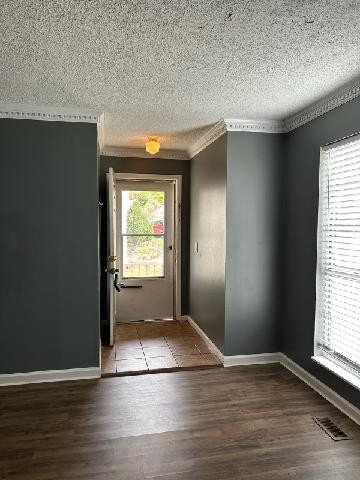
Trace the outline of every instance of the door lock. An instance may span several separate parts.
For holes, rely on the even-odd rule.
[[[110,274],[113,275],[118,272],[119,272],[119,269],[115,268],[109,268],[104,271]]]

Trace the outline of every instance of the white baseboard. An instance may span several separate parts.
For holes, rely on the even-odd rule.
[[[319,394],[341,411],[356,423],[360,425],[360,410],[309,373],[281,352],[273,353],[266,353],[247,355],[224,356],[203,331],[194,321],[190,316],[182,316],[179,320],[187,320],[209,346],[209,347],[223,362],[225,367],[229,367],[233,366],[262,364],[279,363],[290,371]]]
[[[0,386],[20,385],[34,383],[36,383],[66,381],[99,378],[101,377],[101,371],[100,367],[90,367],[86,368],[79,368],[60,370],[36,371],[23,373],[5,374],[0,374]]]
[[[196,323],[190,316],[186,315],[179,317],[179,320],[184,320],[188,321],[191,325],[197,332],[202,338],[209,348],[223,363],[224,359],[224,355],[209,338],[205,333]]]
[[[243,365],[254,365],[261,364],[280,363],[281,354],[277,352],[273,353],[265,353],[244,355],[224,356],[224,367],[238,366]]]
[[[357,408],[319,380],[313,376],[285,355],[281,353],[280,356],[280,363],[314,390],[346,415],[356,423],[360,425],[360,410]]]

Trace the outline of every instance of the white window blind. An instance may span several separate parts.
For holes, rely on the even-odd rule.
[[[317,287],[315,344],[315,356],[321,355],[360,379],[360,136],[358,135],[323,148],[321,153],[320,168],[318,234]]]

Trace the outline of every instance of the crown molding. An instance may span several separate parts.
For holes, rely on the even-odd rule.
[[[156,158],[178,160],[191,160],[187,152],[178,150],[163,149],[155,155],[151,155],[146,152],[144,148],[132,148],[122,147],[106,146],[102,148],[101,153],[102,156],[128,157],[143,158]]]
[[[281,120],[257,120],[235,119],[223,119],[227,131],[241,131],[267,133],[284,133],[284,122]]]
[[[222,119],[211,127],[203,134],[199,138],[190,148],[188,152],[189,158],[193,158],[228,131],[238,131],[269,133],[284,133],[284,128],[283,121],[275,120],[256,120],[234,119]]]
[[[78,122],[89,123],[98,123],[101,112],[93,110],[68,107],[61,107],[39,106],[23,104],[18,104],[2,103],[0,106],[0,118],[20,119],[24,119],[48,121]]]
[[[360,78],[356,81],[336,91],[297,113],[282,120],[269,120],[223,119],[208,128],[191,146],[188,151],[172,150],[161,150],[155,157],[146,153],[143,148],[135,148],[104,146],[104,113],[93,110],[68,107],[57,107],[22,104],[0,103],[0,118],[25,119],[52,121],[98,123],[98,133],[101,155],[110,156],[146,158],[156,158],[180,160],[190,160],[228,131],[233,132],[287,133],[360,96]]]
[[[213,125],[204,133],[200,136],[198,140],[194,142],[194,143],[190,148],[188,152],[189,158],[193,158],[199,153],[223,135],[226,131],[226,126],[223,120],[220,121]]]
[[[360,78],[356,82],[339,89],[315,103],[295,114],[283,120],[285,131],[289,132],[303,125],[352,100],[360,96]]]

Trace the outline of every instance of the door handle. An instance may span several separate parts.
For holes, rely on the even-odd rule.
[[[124,289],[128,289],[132,288],[135,289],[142,288],[142,285],[125,285],[124,283],[120,283],[120,288]]]
[[[118,275],[119,274],[115,273],[114,278],[114,287],[118,293],[119,292],[120,292],[121,285],[118,282]]]

